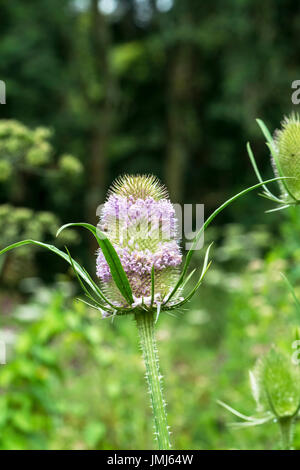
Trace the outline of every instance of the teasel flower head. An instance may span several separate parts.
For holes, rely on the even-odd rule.
[[[271,155],[271,162],[276,177],[280,177],[279,185],[281,194],[276,197],[265,185],[262,195],[267,198],[278,204],[278,207],[267,212],[269,212],[300,204],[300,119],[298,114],[293,113],[289,116],[284,118],[281,124],[281,128],[275,131],[274,136],[272,137],[264,122],[259,119],[257,121],[267,141],[267,145]],[[260,182],[262,182],[262,178],[257,167],[252,150],[248,142],[247,147],[248,153],[257,176]]]
[[[166,189],[152,176],[125,176],[116,181],[111,187],[106,201],[101,212],[99,227],[106,235],[116,250],[129,282],[134,300],[133,305],[156,305],[163,302],[167,297],[178,280],[179,276],[179,267],[182,261],[175,210],[169,199]],[[117,288],[111,274],[110,268],[101,249],[99,249],[97,259],[97,275],[100,279],[102,288],[108,298],[119,306],[126,306],[126,302]],[[152,287],[152,274],[154,278],[154,298],[151,297]],[[174,296],[173,302],[179,297]]]

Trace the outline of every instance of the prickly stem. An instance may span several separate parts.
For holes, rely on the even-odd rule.
[[[279,423],[281,434],[281,445],[283,450],[292,450],[293,430],[294,423],[293,422],[293,418],[289,417],[286,418],[283,418],[279,419]]]
[[[154,433],[158,443],[158,448],[161,450],[167,450],[171,448],[169,427],[167,424],[166,403],[163,397],[162,386],[161,382],[162,378],[159,369],[159,365],[158,352],[156,346],[154,326],[155,324],[155,315],[151,312],[136,312],[135,317],[139,333],[140,341],[146,368],[146,377],[148,384],[153,414],[155,433]]]

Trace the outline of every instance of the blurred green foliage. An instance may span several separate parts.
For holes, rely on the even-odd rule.
[[[2,117],[16,119],[32,127],[41,126],[55,129],[54,144],[58,152],[74,154],[80,158],[85,168],[84,191],[73,196],[77,211],[92,223],[95,219],[95,206],[103,200],[105,190],[113,178],[124,172],[153,172],[165,181],[175,202],[201,200],[210,209],[237,190],[253,181],[253,174],[244,145],[248,139],[255,143],[254,152],[263,169],[269,168],[269,157],[255,121],[256,116],[263,118],[273,132],[284,115],[295,109],[291,102],[291,84],[299,75],[299,7],[291,0],[278,2],[253,0],[202,2],[195,0],[171,0],[166,11],[162,6],[165,0],[115,0],[116,8],[109,13],[97,8],[97,0],[52,0],[51,7],[47,0],[40,0],[37,7],[35,0],[7,2],[0,0],[2,24],[0,35],[0,77],[7,82],[7,104],[0,108]],[[245,203],[247,217],[231,208],[223,218],[227,219],[230,212],[235,220],[243,218],[245,223],[253,222],[253,199],[251,195]],[[55,210],[66,217],[67,209],[56,204]]]
[[[34,186],[32,207],[28,207],[30,200],[31,186],[36,179],[42,180],[45,187],[44,197],[51,196],[52,190],[57,191],[68,183],[69,192],[68,198],[71,198],[72,188],[78,183],[78,179],[83,170],[82,165],[74,156],[65,154],[58,158],[56,164],[54,160],[54,151],[49,141],[51,134],[50,129],[40,127],[33,130],[14,120],[1,120],[0,125],[0,192],[9,203],[0,204],[0,246],[5,246],[19,240],[29,238],[43,240],[50,236],[53,240],[59,227],[59,218],[52,212],[35,210],[34,199],[40,196],[42,189]],[[25,248],[20,250],[9,259],[9,263],[3,266],[2,273],[3,282],[14,283],[19,277],[17,271],[21,271],[21,278],[25,273],[34,273],[33,252]],[[75,243],[77,238],[74,232],[67,231],[64,235],[62,242]],[[17,266],[25,267],[25,272]],[[23,207],[24,201],[27,207]]]
[[[42,285],[40,281],[27,279],[21,283],[22,295],[27,297],[27,301],[18,306],[18,298],[11,305],[4,290],[1,296],[4,326],[1,334],[9,338],[8,363],[0,369],[2,419],[0,423],[1,448],[118,449],[135,449],[152,448],[151,410],[147,403],[143,364],[139,351],[135,325],[130,317],[101,320],[97,312],[74,300],[74,287],[62,279],[51,289]],[[173,316],[165,315],[160,318],[157,333],[174,447],[181,449],[275,449],[279,447],[279,432],[275,423],[253,428],[235,430],[228,427],[233,418],[216,403],[219,398],[247,415],[251,415],[255,406],[250,387],[248,371],[253,368],[257,359],[275,344],[292,356],[293,329],[299,322],[290,294],[279,273],[284,270],[294,281],[300,278],[298,270],[300,252],[287,256],[288,262],[278,257],[278,253],[285,244],[277,243],[270,249],[271,236],[266,227],[259,226],[248,232],[240,225],[227,225],[221,230],[213,228],[207,233],[206,242],[213,238],[218,241],[213,250],[213,264],[197,297],[189,307]],[[293,223],[287,214],[281,225],[282,236]],[[300,449],[300,429],[296,428],[295,446]]]
[[[292,1],[257,0],[200,2],[196,0],[173,0],[166,9],[163,0],[116,0],[116,9],[108,14],[99,8],[97,0],[13,0],[0,0],[0,79],[6,81],[6,105],[0,105],[0,247],[26,237],[52,242],[60,222],[96,222],[96,210],[113,178],[122,173],[156,173],[169,188],[174,202],[204,202],[206,215],[237,191],[256,181],[244,147],[249,139],[263,175],[272,175],[269,155],[254,118],[262,117],[273,132],[282,118],[296,107],[291,104],[291,82],[299,77],[299,6]],[[146,399],[143,367],[131,318],[100,321],[96,314],[72,299],[75,293],[68,268],[47,254],[23,248],[0,260],[0,337],[8,346],[8,362],[0,367],[0,449],[121,449],[152,448],[151,414]],[[299,214],[297,207],[282,214],[264,214],[270,203],[252,193],[223,212],[206,235],[206,242],[214,240],[213,264],[198,295],[185,311],[175,313],[177,317],[161,316],[158,325],[158,339],[175,449],[249,449],[278,448],[277,427],[272,422],[262,427],[234,431],[226,426],[231,417],[215,403],[218,398],[249,415],[254,407],[247,373],[273,343],[290,355],[294,326],[300,322],[279,271],[285,271],[298,294],[300,277]],[[72,254],[94,270],[94,244],[83,235],[80,245],[74,232],[63,232],[57,243],[72,244]],[[202,253],[194,253],[194,267],[202,261]],[[300,431],[296,428],[295,446],[300,449]],[[55,272],[64,273],[57,281]]]

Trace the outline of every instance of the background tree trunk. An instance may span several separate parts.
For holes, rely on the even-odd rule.
[[[87,178],[88,178],[88,191],[86,199],[86,217],[89,223],[96,223],[96,210],[98,205],[103,202],[106,190],[108,166],[108,146],[112,131],[114,108],[114,79],[110,65],[110,59],[111,43],[109,29],[106,20],[100,12],[97,0],[91,0],[90,9],[90,39],[91,55],[93,58],[95,75],[97,80],[101,81],[99,85],[101,89],[98,97],[91,103],[93,118],[91,133],[90,154]]]
[[[189,157],[189,125],[192,96],[192,88],[191,84],[192,74],[192,52],[189,44],[180,44],[175,48],[168,78],[168,105],[167,114],[168,136],[167,152],[165,168],[167,186],[169,190],[171,198],[176,202],[181,202],[184,196],[184,192],[186,168]]]

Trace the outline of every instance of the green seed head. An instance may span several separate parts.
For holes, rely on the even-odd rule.
[[[270,411],[278,418],[285,418],[294,416],[298,409],[300,404],[300,375],[299,368],[293,364],[291,358],[273,347],[265,356],[258,360],[255,368],[250,374],[252,389],[254,397],[260,410]]]
[[[300,200],[300,120],[298,114],[292,114],[283,120],[281,129],[276,132],[274,138],[279,166],[283,176],[289,177],[293,177],[293,179],[286,179],[285,183],[289,191],[296,200]]]

